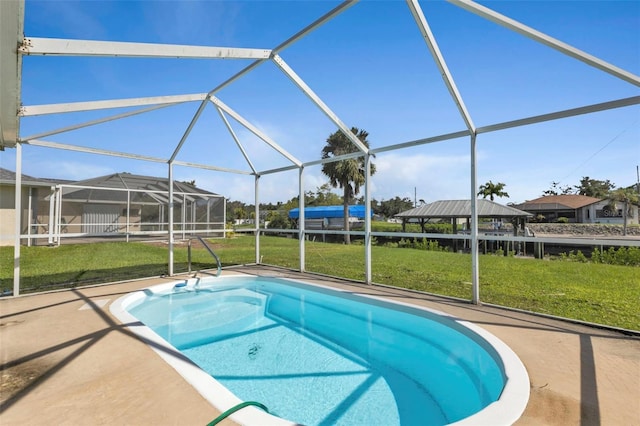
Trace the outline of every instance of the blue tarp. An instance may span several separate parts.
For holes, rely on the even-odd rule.
[[[304,209],[305,213],[305,219],[341,218],[344,218],[344,206],[339,205],[337,206],[330,206],[308,207]],[[365,205],[351,205],[349,208],[349,213],[350,217],[355,217],[363,220],[365,216]],[[294,208],[289,211],[289,218],[294,219],[299,219],[299,208]]]

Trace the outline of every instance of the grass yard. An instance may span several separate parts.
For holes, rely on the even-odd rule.
[[[480,297],[485,302],[640,331],[640,268],[636,267],[486,255],[480,255]],[[57,247],[22,247],[21,252],[21,292],[30,292],[166,274],[167,250],[163,244],[132,243],[100,243],[69,245]],[[471,299],[471,256],[467,254],[374,246],[372,250],[372,272],[373,282],[467,299]],[[307,271],[360,280],[364,280],[364,251],[362,246],[306,242],[305,258]],[[299,264],[298,240],[264,235],[260,241],[260,255],[263,263],[297,269]],[[211,245],[225,266],[255,262],[255,241],[250,235],[225,240],[211,240]],[[0,283],[3,293],[12,289],[13,247],[0,247]],[[193,254],[194,269],[213,267],[212,259],[205,249],[194,247]],[[174,250],[175,272],[186,272],[187,248],[178,244]]]

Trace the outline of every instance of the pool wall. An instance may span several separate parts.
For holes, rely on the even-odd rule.
[[[475,414],[451,424],[460,425],[485,424],[497,425],[514,423],[525,409],[529,396],[529,380],[526,370],[517,356],[507,345],[487,331],[469,322],[458,320],[444,313],[402,302],[390,302],[384,298],[363,294],[357,294],[306,282],[286,280],[294,286],[309,286],[317,290],[343,293],[347,298],[362,297],[367,298],[372,303],[396,310],[434,314],[441,318],[447,317],[466,330],[470,330],[477,334],[486,349],[500,360],[503,373],[507,380],[499,399]],[[143,340],[190,383],[204,398],[220,411],[224,411],[236,405],[242,401],[211,376],[191,362],[172,345],[128,312],[130,308],[140,303],[150,295],[171,293],[177,284],[184,285],[186,291],[193,290],[196,283],[202,288],[206,288],[206,284],[192,279],[159,285],[121,297],[111,305],[111,312]],[[248,407],[233,414],[231,419],[241,424],[268,425],[291,425],[296,424],[268,414],[254,407]],[[276,315],[284,319],[294,321],[305,321],[300,318],[290,318],[291,312],[298,312],[289,303],[300,303],[284,296],[269,300],[268,315]],[[437,382],[446,387],[448,382],[446,370],[440,370],[436,368],[425,368],[425,373],[437,378]],[[457,402],[453,394],[450,400],[442,400],[438,403],[453,405]],[[339,311],[336,315],[334,326],[339,327]],[[224,277],[212,279],[219,286]],[[356,330],[351,336],[357,341],[359,334]],[[462,348],[456,356],[464,357],[464,349]],[[247,275],[224,275],[229,278]]]

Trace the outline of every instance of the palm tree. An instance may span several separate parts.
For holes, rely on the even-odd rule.
[[[365,157],[360,157],[331,162],[323,164],[322,171],[329,179],[330,183],[334,188],[339,187],[343,189],[344,222],[344,227],[345,231],[349,231],[349,213],[348,208],[350,202],[354,196],[359,194],[360,186],[365,183]],[[325,159],[339,156],[355,152],[357,149],[344,133],[338,130],[327,138],[325,147],[322,150],[322,158]],[[352,127],[351,131],[365,146],[369,147],[368,136],[368,132],[362,129]],[[348,233],[345,236],[345,244],[350,244],[350,237]],[[375,172],[375,167],[372,163],[370,170],[372,176]]]
[[[501,197],[509,197],[508,193],[504,191],[506,185],[501,182],[494,184],[491,180],[485,184],[480,186],[478,196],[482,195],[485,200],[488,196],[492,202],[494,200],[494,196]]]

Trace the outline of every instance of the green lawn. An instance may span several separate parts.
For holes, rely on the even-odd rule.
[[[480,255],[480,293],[481,301],[512,307],[630,329],[640,330],[640,268],[636,267],[519,258],[489,255]],[[22,247],[21,252],[21,293],[166,274],[167,250],[164,246],[133,243],[101,243],[70,245],[55,247]],[[372,250],[372,273],[374,282],[467,299],[471,299],[471,256],[467,254],[374,246]],[[362,246],[307,242],[305,254],[307,271],[360,280],[364,280],[364,251]],[[265,236],[260,239],[260,253],[263,263],[297,269],[299,264],[298,240]],[[250,235],[224,240],[211,240],[211,244],[225,266],[255,262],[255,241]],[[5,291],[12,289],[13,259],[13,247],[1,247],[0,252],[0,286]],[[213,267],[212,258],[202,249],[194,248],[193,258],[194,268]],[[175,251],[175,272],[186,271],[186,247],[178,246]]]

